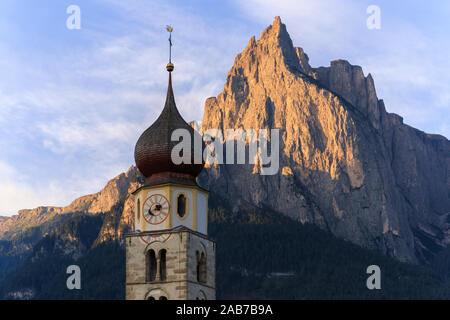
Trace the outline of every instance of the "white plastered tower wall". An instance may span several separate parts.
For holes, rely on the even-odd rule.
[[[135,198],[135,220],[134,231],[156,231],[164,229],[170,229],[180,225],[207,235],[207,224],[208,219],[207,215],[208,203],[208,191],[197,186],[188,186],[180,184],[164,184],[159,186],[149,187],[144,187],[139,189],[134,192]],[[166,198],[169,205],[169,212],[165,220],[158,224],[153,224],[145,219],[144,205],[148,199],[156,195],[161,195]],[[178,216],[178,197],[182,195],[186,198],[186,211],[183,217]]]

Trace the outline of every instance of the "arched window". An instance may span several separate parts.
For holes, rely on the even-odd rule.
[[[163,296],[162,296],[158,299],[161,300],[168,300],[167,297]]]
[[[182,194],[180,194],[177,199],[177,213],[179,217],[183,218],[186,213],[186,197]]]
[[[197,282],[201,281],[200,280],[200,266],[199,262],[200,258],[199,251],[196,251],[196,258],[197,262],[196,267],[196,274]]]
[[[137,221],[140,221],[140,209],[141,211],[140,204],[140,199],[138,199],[137,202]]]
[[[157,268],[156,256],[154,250],[148,250],[146,254],[146,282],[151,282],[155,281],[156,278]]]
[[[163,249],[159,251],[160,271],[160,279],[161,281],[165,281],[166,279],[166,255],[167,251],[164,249]]]
[[[150,296],[146,299],[149,300],[155,300],[155,298],[151,296]]]
[[[199,267],[200,274],[200,278],[199,282],[205,283],[207,278],[206,261],[206,256],[203,251],[201,254],[200,261],[200,269]]]
[[[197,281],[202,283],[206,283],[207,279],[207,273],[206,256],[203,252],[199,253],[197,250],[196,254],[197,258]]]

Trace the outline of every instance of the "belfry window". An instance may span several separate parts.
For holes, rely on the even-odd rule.
[[[157,269],[157,265],[156,256],[154,250],[148,250],[146,254],[146,282],[151,282],[155,281],[156,277]]]
[[[166,279],[166,255],[167,251],[164,249],[163,249],[159,251],[160,273],[160,281],[165,281]]]
[[[203,251],[202,253],[201,251],[201,255],[197,250],[196,254],[197,258],[197,281],[202,283],[206,283],[207,281],[207,273],[206,256]]]
[[[186,212],[186,197],[182,194],[178,196],[177,201],[177,212],[178,216],[182,218],[185,216]]]

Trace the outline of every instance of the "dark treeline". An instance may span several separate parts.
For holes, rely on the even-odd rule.
[[[251,209],[233,213],[212,193],[210,207],[209,235],[217,241],[216,274],[217,299],[450,299],[450,249],[436,256],[434,265],[422,266],[403,263],[374,251],[365,249],[337,238],[313,225],[303,225],[279,214],[266,209]],[[14,298],[8,293],[15,292],[24,293],[26,289],[33,289],[33,299],[125,299],[125,249],[119,241],[99,242],[97,237],[102,226],[107,223],[117,228],[118,218],[119,206],[111,212],[103,215],[76,215],[67,220],[37,243],[21,265],[8,275],[1,284],[0,293],[4,298]],[[82,290],[68,290],[66,286],[66,267],[73,263],[81,267]],[[381,290],[367,290],[366,285],[366,267],[374,264],[381,267]],[[7,248],[7,242],[0,244],[0,248]]]

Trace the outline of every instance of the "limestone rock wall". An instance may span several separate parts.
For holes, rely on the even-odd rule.
[[[303,49],[294,47],[284,24],[278,18],[262,33],[259,40],[252,37],[247,46],[236,58],[227,76],[223,91],[218,96],[206,99],[202,130],[217,128],[224,130],[230,128],[254,129],[265,128],[280,128],[280,173],[273,176],[256,175],[252,165],[221,165],[204,170],[200,178],[205,185],[230,199],[230,203],[237,207],[246,202],[267,207],[303,222],[312,222],[340,237],[369,248],[374,248],[403,260],[416,262],[428,260],[433,253],[450,242],[449,224],[450,202],[450,143],[446,138],[421,132],[404,124],[400,116],[386,112],[384,102],[377,97],[372,75],[364,76],[362,68],[343,60],[332,61],[329,67],[312,68]]]

